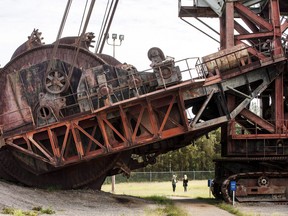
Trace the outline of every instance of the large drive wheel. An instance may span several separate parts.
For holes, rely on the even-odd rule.
[[[54,57],[58,61],[64,64],[64,66],[73,66],[76,72],[71,73],[71,78],[66,71],[59,66],[51,70],[46,73],[48,63],[51,61],[54,45],[45,45],[31,49],[19,55],[11,60],[5,67],[1,69],[0,78],[0,83],[2,91],[0,95],[0,101],[2,105],[0,108],[1,114],[15,109],[15,105],[22,105],[34,110],[33,117],[42,121],[47,121],[51,118],[53,109],[48,105],[44,103],[39,107],[39,95],[47,92],[47,98],[52,97],[57,94],[64,98],[68,94],[77,95],[77,86],[71,86],[74,80],[79,80],[82,74],[86,69],[96,67],[100,65],[109,64],[113,65],[120,64],[116,59],[105,55],[96,55],[85,49],[80,49],[75,62],[75,46],[60,44]],[[88,161],[79,161],[79,163],[58,168],[48,164],[27,154],[20,154],[15,148],[3,149],[3,147],[0,152],[0,177],[7,180],[21,183],[28,186],[45,188],[49,187],[72,188],[79,188],[88,186],[95,189],[100,189],[103,182],[119,158],[121,154],[114,154],[106,157],[98,158]],[[25,115],[15,115],[15,122],[25,122]],[[8,135],[12,138],[17,136],[20,130],[10,130]],[[35,170],[44,164],[48,168]],[[14,92],[12,93],[11,86],[16,86]],[[17,96],[17,101],[11,101]],[[21,127],[27,127],[24,123]],[[72,92],[66,92],[67,89]],[[62,133],[57,131],[54,133]]]

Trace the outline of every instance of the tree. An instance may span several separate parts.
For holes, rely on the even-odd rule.
[[[209,170],[213,170],[214,166],[213,159],[220,157],[221,146],[220,145],[220,129],[208,133],[208,135],[198,138],[195,142],[190,145],[174,151],[171,151],[165,154],[158,156],[156,164],[141,169],[141,171],[175,171],[202,170],[204,171]]]

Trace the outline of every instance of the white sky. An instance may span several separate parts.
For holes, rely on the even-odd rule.
[[[165,55],[173,57],[177,60],[189,57],[201,57],[217,51],[219,44],[193,28],[181,20],[178,16],[178,0],[157,0],[153,1],[149,0],[119,0],[118,7],[112,25],[110,29],[110,33],[124,34],[125,38],[121,46],[116,48],[116,58],[121,62],[126,62],[133,65],[139,70],[143,70],[149,68],[150,62],[147,56],[148,50],[152,47],[158,47],[162,49]],[[0,63],[2,68],[7,63],[18,46],[25,42],[34,28],[39,29],[43,37],[46,44],[52,43],[55,41],[62,18],[67,2],[66,0],[0,0],[0,25],[1,29],[0,44]],[[69,15],[62,36],[73,36],[78,34],[81,19],[86,0],[73,0]],[[97,40],[98,33],[106,6],[107,0],[97,0],[94,9],[87,31],[88,32],[94,32]],[[106,44],[103,53],[112,55],[113,47]],[[208,20],[212,24],[217,26],[213,28],[219,29],[216,21]],[[190,17],[186,19],[196,24]],[[187,2],[192,5],[192,1],[185,1]],[[205,32],[210,32],[201,27]]]

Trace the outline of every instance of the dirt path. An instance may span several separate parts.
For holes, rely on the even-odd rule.
[[[176,206],[184,210],[190,216],[194,215],[201,216],[215,215],[220,216],[231,216],[233,215],[213,205],[209,204],[197,199],[193,199],[185,197],[169,197],[172,199]]]

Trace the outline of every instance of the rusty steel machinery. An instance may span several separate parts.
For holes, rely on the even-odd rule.
[[[285,16],[288,12],[286,0],[245,0],[225,1],[198,0],[192,5],[183,5],[179,0],[179,15],[186,23],[185,17],[193,17],[206,24],[197,17],[217,17],[220,21],[220,51],[201,58],[190,58],[177,61],[170,57],[166,57],[161,49],[154,47],[147,52],[151,63],[151,70],[139,72],[134,66],[120,62],[112,57],[101,53],[95,54],[88,50],[94,38],[93,33],[83,33],[78,37],[58,38],[55,43],[43,45],[40,31],[35,30],[25,43],[15,51],[10,62],[1,69],[0,78],[2,90],[0,97],[0,123],[1,135],[0,176],[5,179],[31,186],[44,187],[78,188],[87,187],[99,189],[107,176],[123,173],[128,176],[132,170],[153,164],[158,155],[189,145],[191,141],[220,127],[222,135],[222,158],[216,161],[215,178],[213,182],[213,195],[231,202],[230,180],[237,181],[236,198],[240,201],[288,201],[288,172],[287,161],[288,157],[287,100],[287,57],[286,52],[287,38],[285,32],[288,26],[288,22]],[[255,109],[251,109],[252,104],[260,105]]]
[[[191,139],[187,139],[185,135],[188,131],[187,118],[185,114],[185,105],[182,91],[189,91],[192,84],[191,80],[182,86],[183,90],[178,85],[182,79],[182,74],[172,58],[166,58],[160,48],[153,47],[149,50],[148,57],[151,61],[151,71],[145,72],[138,72],[134,66],[127,64],[122,64],[113,57],[103,54],[93,54],[89,49],[94,37],[93,33],[86,33],[78,37],[70,37],[62,38],[51,44],[43,45],[41,34],[38,30],[34,30],[28,40],[15,51],[9,63],[1,69],[1,84],[2,88],[0,121],[1,129],[0,176],[5,179],[31,186],[44,187],[54,186],[62,188],[75,188],[88,187],[99,189],[107,176],[122,173],[129,175],[131,170],[145,166],[155,162],[156,155],[190,144]]]
[[[205,17],[218,18],[220,25],[220,32],[210,29],[220,35],[220,51],[202,58],[210,77],[214,77],[214,81],[222,88],[222,103],[225,108],[223,114],[227,115],[228,121],[221,125],[222,141],[222,158],[215,161],[215,178],[213,182],[213,192],[215,197],[231,202],[232,192],[229,185],[231,181],[236,181],[236,199],[241,202],[248,201],[288,201],[288,134],[287,77],[287,48],[288,38],[286,32],[288,25],[288,2],[284,0],[238,0],[232,1],[214,0],[196,0],[193,5],[183,5],[179,0],[179,15],[183,21],[196,28],[195,23],[188,21],[190,18],[197,22],[209,27],[205,21]],[[258,78],[251,80],[249,76],[261,76]],[[206,121],[214,117],[205,115]],[[238,85],[241,81],[245,85]]]

